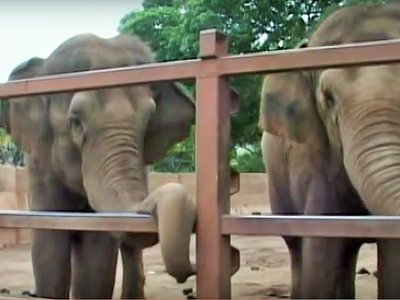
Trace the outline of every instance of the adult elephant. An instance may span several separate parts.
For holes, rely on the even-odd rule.
[[[269,172],[271,210],[277,214],[333,215],[400,215],[400,88],[398,82],[400,78],[400,64],[384,65],[277,73],[266,76],[263,87],[260,111],[260,124],[264,130],[262,140],[263,156]],[[354,284],[356,261],[361,243],[374,240],[333,238],[284,237],[291,255],[292,284],[292,298],[355,298]],[[329,15],[301,47],[329,46],[348,43],[395,39],[400,37],[400,4],[394,2],[378,5],[358,5],[342,8]],[[378,298],[400,298],[400,287],[397,276],[400,270],[400,244],[398,240],[380,239],[378,243]]]
[[[190,132],[190,124],[195,112],[195,105],[187,93],[176,83],[164,82],[150,85],[146,84],[133,86],[76,92],[55,93],[14,99],[2,106],[2,124],[27,153],[27,165],[29,176],[29,207],[34,211],[103,212],[139,212],[152,215],[158,220],[159,234],[116,233],[34,230],[32,240],[32,259],[35,282],[35,295],[39,297],[58,298],[69,298],[71,285],[73,298],[111,298],[114,286],[118,252],[120,246],[124,270],[122,298],[144,298],[144,277],[142,262],[142,249],[154,245],[160,240],[162,254],[167,272],[182,283],[195,272],[189,260],[189,242],[195,223],[195,203],[180,184],[166,184],[148,195],[147,176],[147,165],[160,160],[171,146],[187,137]],[[153,56],[149,48],[137,37],[121,35],[108,39],[103,39],[91,34],[81,34],[66,40],[45,59],[34,57],[16,67],[9,76],[9,81],[64,73],[138,65],[153,62]],[[233,272],[238,270],[238,251],[232,248],[237,264]]]

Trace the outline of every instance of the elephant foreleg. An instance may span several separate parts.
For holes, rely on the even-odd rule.
[[[33,294],[38,297],[68,299],[70,294],[71,268],[71,232],[67,231],[51,230],[32,230],[32,238],[31,251],[33,272],[35,280],[35,286]],[[64,189],[60,183],[48,170],[43,171],[41,165],[28,160],[29,184],[29,208],[33,211],[73,211],[76,207],[74,201],[74,197]]]
[[[342,260],[342,265],[338,266],[340,272],[339,277],[339,281],[337,286],[336,299],[355,299],[355,281],[356,267],[358,255],[359,250],[362,244],[361,242],[353,242],[349,240],[347,242],[348,244],[345,249]]]
[[[400,240],[396,239],[378,239],[378,275],[378,299],[400,299],[400,281],[399,277],[400,271],[400,262],[399,258],[400,248]]]
[[[301,244],[302,242],[301,238],[295,237],[283,237],[288,247],[290,255],[291,265],[291,294],[290,299],[301,299],[301,293],[302,283],[301,279],[302,265],[302,248]]]
[[[304,238],[302,248],[302,299],[334,299],[336,296],[336,290],[338,282],[339,272],[338,268],[341,264],[341,259],[344,248],[344,243],[343,239],[333,238]]]
[[[37,297],[64,299],[68,299],[70,290],[70,276],[71,272],[70,253],[70,233],[65,231],[39,230],[32,230],[32,241],[31,248],[33,271],[35,282],[35,287],[32,294]]]
[[[142,256],[143,250],[137,247],[131,247],[131,246],[122,244],[120,248],[121,252],[123,267],[123,279],[121,299],[144,299],[145,295],[144,291],[145,279]]]
[[[118,243],[116,239],[112,237],[106,232],[77,232],[73,244],[73,251],[72,296],[73,299],[112,299],[115,281],[118,253]]]

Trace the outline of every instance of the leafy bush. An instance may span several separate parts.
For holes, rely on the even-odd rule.
[[[17,166],[23,166],[25,165],[24,160],[24,154],[21,148],[15,144],[13,143],[12,138],[8,135],[6,133],[4,129],[0,127],[0,164],[7,164]]]

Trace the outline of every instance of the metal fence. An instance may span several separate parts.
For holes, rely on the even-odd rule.
[[[237,102],[231,100],[228,77],[249,74],[287,71],[299,69],[314,69],[332,67],[343,67],[400,62],[400,39],[396,40],[317,48],[311,48],[229,56],[226,37],[214,29],[200,32],[200,48],[199,59],[162,63],[157,63],[133,67],[84,72],[9,82],[0,85],[0,98],[10,98],[37,94],[84,90],[107,87],[114,87],[158,81],[181,80],[196,80],[196,138],[197,210],[197,288],[198,298],[206,299],[231,298],[231,288],[229,272],[230,252],[230,234],[317,236],[322,237],[367,237],[400,238],[400,217],[300,216],[230,216],[229,167],[230,111],[237,111]],[[72,230],[147,232],[156,232],[156,224],[151,218],[140,215],[124,213],[96,213],[92,214],[9,211],[0,211],[0,228],[23,228]]]

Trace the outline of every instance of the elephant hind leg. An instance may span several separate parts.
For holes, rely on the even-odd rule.
[[[113,295],[116,273],[118,253],[118,244],[117,240],[105,232],[77,232],[73,244],[73,251],[72,296],[73,299],[111,299]]]
[[[143,265],[143,257],[142,259],[143,250],[137,247],[131,247],[131,246],[122,244],[120,247],[122,259],[123,267],[123,278],[121,299],[144,299],[145,297],[144,289],[145,281],[145,277]]]

